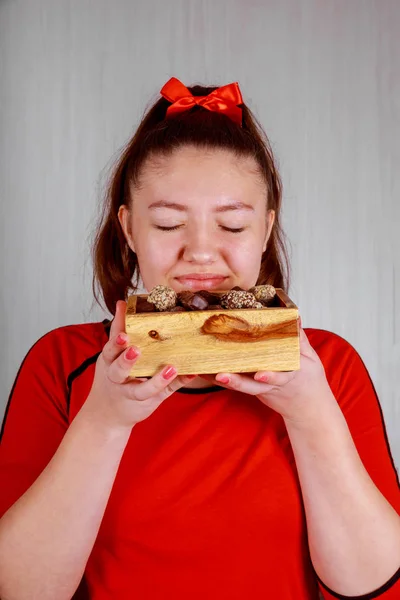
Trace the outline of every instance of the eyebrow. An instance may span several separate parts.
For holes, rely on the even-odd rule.
[[[217,207],[214,212],[219,213],[231,211],[236,210],[248,210],[254,212],[254,207],[250,205],[243,202],[234,202]],[[149,209],[165,208],[169,208],[174,210],[184,212],[190,208],[186,205],[173,202],[169,202],[164,200],[160,200],[153,203],[149,205]]]

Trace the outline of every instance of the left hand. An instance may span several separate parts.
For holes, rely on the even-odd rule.
[[[298,424],[308,422],[312,419],[318,419],[318,415],[323,407],[324,401],[327,397],[336,403],[326,377],[325,370],[319,356],[312,347],[300,324],[300,370],[285,372],[261,371],[254,374],[247,373],[243,374],[225,373],[220,373],[215,376],[209,375],[201,376],[226,388],[257,396],[262,403],[279,413],[285,420]]]

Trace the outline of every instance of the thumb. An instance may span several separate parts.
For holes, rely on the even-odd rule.
[[[119,299],[116,304],[116,310],[114,318],[111,324],[110,331],[110,339],[116,336],[120,333],[125,331],[125,321],[126,309],[127,305],[125,301]]]

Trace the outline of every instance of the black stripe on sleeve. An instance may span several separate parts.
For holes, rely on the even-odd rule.
[[[66,407],[67,413],[69,416],[72,385],[73,381],[86,370],[89,366],[97,361],[97,359],[101,353],[101,350],[94,355],[88,358],[69,374],[67,378],[67,402]],[[110,333],[111,321],[108,319],[104,319],[102,322],[103,325],[108,338]]]
[[[393,470],[395,474],[398,487],[400,488],[399,472],[394,461],[387,432],[385,420],[382,407],[375,386],[368,369],[363,359],[357,350],[344,338],[337,334],[332,334],[335,336],[343,340],[346,344],[350,346],[357,356],[361,362],[366,372],[374,392],[377,404],[379,410],[382,429],[386,446],[387,451]],[[318,331],[323,331],[329,333],[333,333],[322,329]]]
[[[380,414],[382,428],[386,445],[386,447],[396,478],[398,487],[400,488],[399,472],[398,471],[395,464],[392,453],[386,428],[385,420],[382,407],[377,393],[373,382],[369,372],[361,356],[357,353],[367,373],[372,387],[374,391],[378,406]]]
[[[5,426],[13,395],[18,379],[28,355],[32,350],[49,332],[47,332],[34,343],[25,356],[19,368],[9,395],[5,410],[0,433],[0,444],[4,433]],[[76,369],[68,376],[67,381],[68,394],[67,399],[67,413],[69,415],[71,386],[74,379],[80,375],[89,365],[96,361],[100,353],[100,352],[95,355],[87,359]],[[104,319],[102,323],[108,338],[110,332],[111,322],[109,319]]]
[[[345,596],[337,593],[333,591],[324,584],[318,576],[316,573],[317,578],[322,587],[328,591],[331,595],[340,600],[373,600],[377,598],[383,594],[391,588],[400,578],[400,567],[397,572],[382,586],[378,589],[372,592],[363,595],[353,596]]]
[[[396,572],[383,586],[372,592],[363,595],[355,596],[345,596],[335,592],[326,586],[315,572],[317,579],[323,588],[327,590],[330,594],[339,600],[374,600],[390,589],[400,578],[400,567]],[[386,428],[384,416],[381,404],[374,384],[365,363],[359,353],[353,348],[353,349],[357,354],[366,371],[371,385],[374,391],[380,415],[381,423],[388,455],[392,465],[396,478],[398,487],[400,487],[399,477],[399,473],[396,467],[391,450]]]
[[[32,346],[26,354],[19,368],[12,387],[8,398],[2,423],[0,434],[0,444],[3,436],[7,418],[11,403],[15,388],[19,377],[25,362],[28,356],[34,347],[45,337],[46,333],[37,340]]]
[[[391,464],[396,477],[397,484],[400,490],[400,485],[399,472],[394,461],[387,432],[385,420],[382,407],[374,383],[367,367],[363,359],[359,353],[355,349],[365,369],[369,379],[371,385],[374,391],[380,415],[381,423],[385,441],[386,447]]]
[[[72,388],[72,384],[75,379],[79,376],[92,364],[96,362],[101,352],[97,352],[96,354],[88,358],[82,363],[76,369],[70,373],[67,379],[67,412],[69,415],[70,405],[70,400]]]

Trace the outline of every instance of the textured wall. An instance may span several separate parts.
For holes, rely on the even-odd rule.
[[[88,243],[108,167],[120,146],[127,140],[147,103],[157,97],[159,88],[173,74],[188,83],[223,84],[238,80],[248,103],[260,118],[270,136],[281,167],[285,188],[284,222],[292,247],[293,282],[290,293],[301,309],[304,325],[334,330],[351,342],[362,355],[376,386],[383,408],[395,461],[400,466],[400,322],[400,236],[396,235],[400,222],[400,177],[396,168],[400,162],[400,3],[395,0],[279,0],[168,0],[112,0],[0,0],[0,251],[1,303],[0,320],[0,404],[4,407],[19,364],[32,343],[52,327],[104,317],[103,311],[92,308]]]

